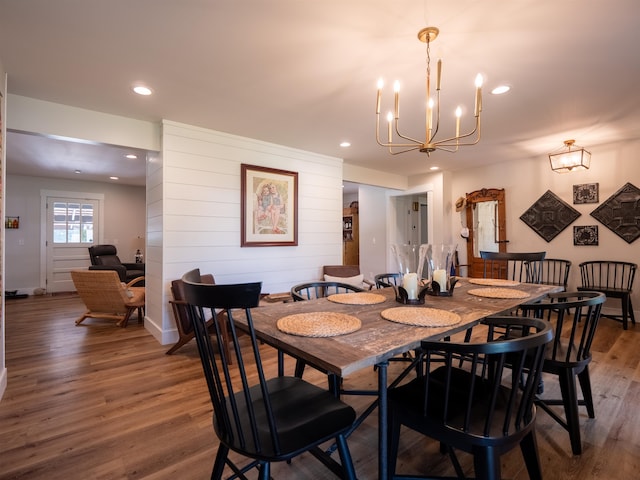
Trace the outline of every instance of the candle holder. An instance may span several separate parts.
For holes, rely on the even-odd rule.
[[[401,286],[394,286],[396,294],[396,302],[407,305],[421,305],[425,303],[425,297],[428,293],[428,288],[426,287],[421,289],[418,294],[417,298],[413,299],[409,298],[409,294],[405,288]]]
[[[432,281],[421,293],[425,292],[425,294],[432,296],[452,296],[456,282],[457,283],[458,278],[454,277],[449,277],[449,286],[448,290],[440,290],[440,283]]]
[[[428,276],[430,283],[428,289],[428,294],[434,296],[452,296],[454,287],[457,280],[452,274],[452,267],[453,257],[456,249],[456,245],[446,244],[428,244],[426,255],[427,256]]]

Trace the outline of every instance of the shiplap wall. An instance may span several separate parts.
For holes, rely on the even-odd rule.
[[[148,177],[147,326],[162,343],[170,343],[176,334],[168,306],[170,282],[193,268],[200,268],[201,272],[214,274],[217,283],[261,281],[263,293],[287,292],[294,284],[321,278],[321,265],[342,263],[342,160],[250,139],[164,120],[162,136],[162,156],[154,162],[149,162],[150,173]],[[240,247],[240,215],[241,163],[298,172],[298,246],[276,247]]]

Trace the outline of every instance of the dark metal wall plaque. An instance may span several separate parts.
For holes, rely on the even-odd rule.
[[[549,242],[581,215],[580,213],[552,192],[548,190],[526,211],[521,215],[520,219],[544,239]]]
[[[616,234],[630,244],[640,237],[640,189],[629,183],[627,183],[592,212],[591,215]]]
[[[573,203],[577,204],[598,203],[599,199],[599,183],[589,183],[587,184],[583,184],[573,185]]]
[[[598,246],[598,225],[592,225],[590,226],[573,226],[574,240],[574,246]]]

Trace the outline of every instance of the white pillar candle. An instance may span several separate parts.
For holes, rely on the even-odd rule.
[[[417,299],[417,294],[418,282],[417,273],[408,273],[403,276],[403,288],[407,291],[408,299],[412,300]]]
[[[441,293],[443,291],[447,291],[446,282],[446,271],[443,269],[437,269],[439,270],[434,270],[433,275],[433,282],[435,282],[439,284],[440,289]]]

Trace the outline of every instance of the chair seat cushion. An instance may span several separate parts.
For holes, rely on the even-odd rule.
[[[311,445],[315,445],[335,436],[336,432],[343,431],[350,427],[355,419],[355,410],[334,397],[330,392],[296,377],[276,377],[267,381],[267,385],[275,421],[279,435],[278,439],[280,448],[278,452],[272,442],[259,385],[251,387],[252,403],[256,414],[262,455],[287,458],[305,450]],[[257,452],[258,448],[253,445],[252,436],[249,425],[249,418],[243,394],[239,393],[235,398],[240,408],[242,434],[241,436],[234,426],[235,438],[220,438],[220,440],[232,449]],[[240,446],[242,436],[249,445]],[[221,432],[213,421],[219,436]]]
[[[419,377],[404,385],[389,390],[389,401],[394,413],[402,422],[427,435],[437,432],[439,436],[446,435],[455,435],[461,438],[471,438],[468,433],[475,434],[477,444],[487,444],[486,436],[497,436],[491,443],[498,445],[503,432],[503,415],[493,415],[493,421],[489,429],[485,431],[487,414],[491,409],[491,383],[460,368],[453,368],[447,408],[447,418],[445,418],[445,383],[446,367],[439,367],[430,374],[429,394],[427,412],[424,416],[425,385],[426,377]],[[496,399],[496,410],[500,411],[507,403],[511,390],[505,387],[501,387]],[[469,413],[471,420],[465,433],[465,417],[472,379],[475,383],[472,406]],[[515,429],[514,422],[510,422],[508,435],[514,434],[518,430],[524,430],[532,421]],[[522,395],[519,391],[515,395]],[[469,443],[474,443],[473,438]]]

